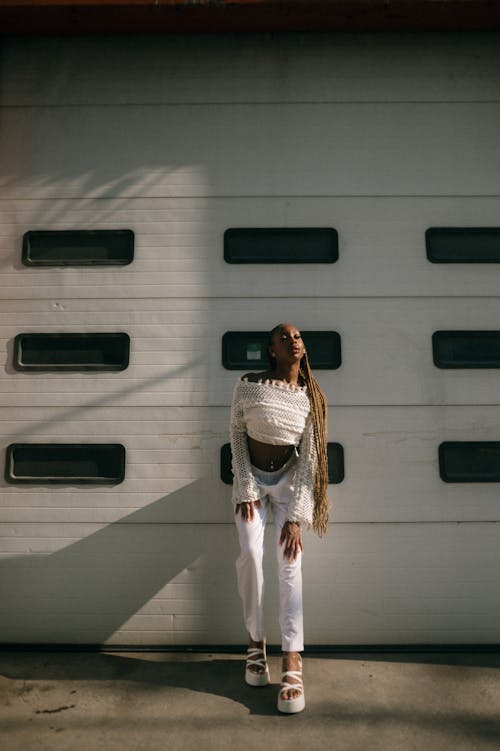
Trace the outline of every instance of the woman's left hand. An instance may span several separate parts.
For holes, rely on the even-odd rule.
[[[297,558],[299,551],[303,553],[303,548],[300,523],[296,522],[286,521],[282,528],[279,542],[281,544],[285,541],[284,553],[284,557],[291,561]]]

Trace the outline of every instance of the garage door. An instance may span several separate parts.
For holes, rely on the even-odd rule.
[[[341,343],[341,366],[316,371],[329,402],[329,441],[343,447],[343,481],[330,484],[331,522],[328,536],[320,541],[307,533],[304,566],[306,644],[496,643],[500,618],[495,596],[500,567],[498,481],[447,482],[438,461],[441,443],[500,440],[500,388],[495,368],[439,368],[432,353],[434,332],[500,330],[499,269],[492,263],[432,263],[426,255],[426,231],[432,227],[475,228],[500,226],[500,91],[498,34],[344,35],[140,37],[20,38],[5,41],[0,148],[2,171],[0,230],[1,337],[5,354],[0,383],[5,476],[1,483],[0,575],[2,582],[1,642],[145,645],[239,644],[246,640],[233,572],[237,550],[229,487],[221,478],[221,448],[227,443],[229,406],[236,372],[222,366],[222,337],[228,332],[263,332],[287,319],[306,331],[335,331]],[[230,228],[331,228],[337,231],[339,256],[335,263],[231,264],[223,259],[224,232]],[[107,256],[91,265],[26,265],[26,233],[64,230],[133,232],[133,258],[111,265]],[[63,367],[70,346],[44,339],[44,353],[59,352],[58,367],[32,367],[42,349],[34,334],[94,335],[80,340],[79,367]],[[96,367],[96,335],[127,335],[127,356],[106,350],[116,367]],[[270,642],[279,642],[274,556],[268,552],[267,616]],[[48,463],[32,444],[53,445],[58,483],[43,473]],[[64,469],[65,445],[85,446],[80,465]]]

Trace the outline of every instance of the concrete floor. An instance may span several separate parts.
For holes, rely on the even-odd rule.
[[[0,748],[4,751],[66,750],[175,751],[207,751],[281,749],[385,751],[473,751],[500,748],[500,654],[480,652],[454,653],[381,653],[305,654],[304,673],[307,706],[303,713],[291,716],[279,715],[275,708],[280,665],[279,655],[270,655],[271,687],[249,688],[242,680],[242,656],[222,653],[156,653],[4,652],[0,654]]]

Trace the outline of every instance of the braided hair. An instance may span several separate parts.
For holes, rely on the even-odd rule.
[[[306,351],[300,361],[299,375],[300,379],[307,387],[314,433],[314,437],[317,456],[317,463],[314,481],[314,497],[313,528],[320,537],[327,533],[328,525],[328,501],[327,497],[328,475],[327,450],[327,400],[311,369]],[[280,323],[269,332],[268,344],[271,345],[274,334],[278,332],[284,324]],[[268,358],[272,370],[276,367],[276,361],[268,353]]]

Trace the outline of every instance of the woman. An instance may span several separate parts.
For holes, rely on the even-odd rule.
[[[270,369],[261,374],[247,373],[235,386],[231,411],[230,431],[234,480],[233,501],[241,551],[236,563],[238,586],[243,605],[244,618],[249,637],[249,645],[245,673],[246,682],[256,687],[269,684],[269,672],[266,659],[263,619],[263,580],[262,565],[264,532],[268,511],[273,513],[278,562],[280,599],[280,622],[283,654],[282,677],[278,699],[278,710],[292,714],[305,708],[300,651],[303,647],[302,587],[301,562],[303,550],[301,526],[312,527],[321,537],[326,531],[328,522],[326,432],[326,399],[311,371],[301,334],[294,325],[280,323],[270,332],[268,347]]]

